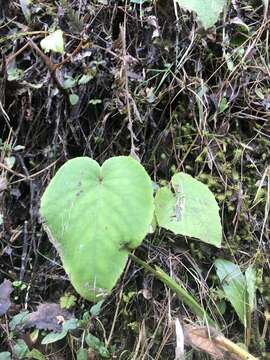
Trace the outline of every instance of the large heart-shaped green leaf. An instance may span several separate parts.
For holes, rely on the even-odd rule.
[[[202,23],[203,27],[208,28],[214,25],[217,21],[227,1],[228,0],[177,0],[180,6],[181,6],[190,11],[194,11],[198,16],[198,20]]]
[[[51,240],[56,247],[61,257],[65,269],[73,285],[80,295],[91,301],[99,300],[108,294],[117,282],[125,266],[128,254],[128,249],[133,249],[140,245],[148,231],[153,215],[153,197],[151,180],[142,166],[135,160],[130,157],[121,156],[108,159],[101,167],[96,161],[86,157],[81,157],[70,160],[61,167],[46,189],[41,201],[41,214],[45,221],[47,230]]]
[[[173,176],[171,181],[174,193],[168,187],[164,187],[158,190],[155,199],[155,212],[159,226],[163,227],[174,232],[176,234],[197,238],[207,243],[220,247],[222,236],[222,231],[219,214],[219,209],[216,201],[213,195],[207,186],[185,173],[178,173]]]

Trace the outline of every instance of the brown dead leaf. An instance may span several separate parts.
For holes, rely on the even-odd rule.
[[[215,359],[223,359],[224,357],[224,351],[218,348],[218,347],[213,340],[215,336],[219,335],[219,331],[218,333],[214,328],[214,333],[212,334],[209,328],[202,326],[184,325],[184,329],[185,341],[186,345],[188,345],[198,349],[207,353],[213,357]]]
[[[72,314],[66,310],[61,309],[59,304],[53,303],[46,303],[38,305],[37,311],[30,313],[24,326],[24,328],[28,328],[35,327],[38,329],[49,330],[57,332],[61,331],[63,322],[71,318],[72,318]]]
[[[211,327],[190,325],[184,324],[184,330],[185,344],[192,347],[204,352],[210,355],[214,360],[220,360],[225,358],[231,360],[239,360],[240,358],[230,351],[228,347],[224,345],[226,341],[232,343],[224,337],[221,332]]]
[[[5,279],[0,286],[0,316],[4,315],[8,310],[11,304],[10,298],[10,294],[11,294],[13,290],[12,288],[12,284],[9,280]]]

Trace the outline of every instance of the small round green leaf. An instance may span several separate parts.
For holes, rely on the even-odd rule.
[[[177,0],[178,4],[182,7],[190,11],[194,11],[197,15],[199,20],[204,28],[208,28],[212,26],[217,22],[222,11],[227,1],[225,0],[203,0],[205,1],[199,0]]]
[[[67,293],[62,296],[61,295],[60,301],[60,305],[61,309],[69,309],[75,306],[77,300],[75,296]]]
[[[70,104],[73,106],[77,104],[79,100],[79,96],[76,94],[70,94],[69,97]]]
[[[41,201],[41,211],[50,238],[60,254],[64,268],[77,292],[85,298],[91,301],[98,301],[108,294],[115,285],[125,266],[128,255],[128,249],[133,249],[139,246],[147,233],[153,217],[153,192],[150,178],[142,166],[131,157],[119,156],[108,160],[100,167],[96,161],[86,157],[77,158],[70,160],[61,167],[46,189]]]
[[[63,31],[61,30],[56,30],[49,35],[43,39],[41,40],[40,45],[43,50],[47,53],[47,52],[51,51],[62,54],[64,53],[64,46]]]
[[[168,187],[164,187],[158,190],[155,199],[155,212],[159,226],[172,231],[176,234],[197,238],[207,243],[220,247],[222,236],[222,231],[219,214],[219,209],[216,201],[213,195],[207,186],[185,173],[178,173],[173,176],[171,181],[174,192]]]

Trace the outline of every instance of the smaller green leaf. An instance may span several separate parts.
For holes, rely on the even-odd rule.
[[[99,346],[102,346],[103,345],[101,341],[96,337],[93,335],[89,333],[85,338],[86,344],[94,350],[98,350]]]
[[[222,97],[221,102],[220,100],[219,111],[220,114],[224,112],[229,106],[229,103],[225,97]]]
[[[69,97],[70,104],[73,106],[77,104],[79,100],[79,96],[76,94],[70,94]]]
[[[5,162],[8,168],[11,169],[14,167],[16,160],[17,159],[13,156],[9,156],[11,157],[6,157],[5,160]]]
[[[58,341],[62,339],[67,335],[68,331],[65,330],[59,333],[53,333],[53,332],[48,334],[42,339],[41,344],[43,345],[47,345]]]
[[[93,317],[97,317],[99,314],[101,310],[102,304],[103,306],[104,301],[102,301],[104,300],[100,301],[91,307],[90,312]]]
[[[205,184],[200,182],[189,175],[184,173],[178,173],[173,176],[171,181],[174,192],[174,194],[169,187],[163,187],[157,191],[155,199],[155,212],[157,220],[159,226],[172,231],[176,234],[193,237],[210,244],[220,247],[222,236],[222,231],[218,206],[214,196]]]
[[[24,325],[29,315],[29,312],[27,311],[23,311],[16,315],[15,315],[9,323],[10,330],[14,331],[17,326],[19,327]]]
[[[46,358],[41,352],[36,349],[32,349],[26,356],[26,358],[30,359],[39,360],[46,360]]]
[[[87,344],[90,348],[96,352],[103,358],[110,358],[110,354],[108,350],[105,346],[103,342],[101,341],[96,337],[89,333],[86,337],[85,340]]]
[[[79,79],[78,84],[79,85],[84,85],[88,83],[89,81],[93,79],[93,75],[91,74],[85,74]]]
[[[76,318],[72,318],[68,320],[66,320],[63,324],[63,331],[67,331],[74,330],[78,327],[78,323],[79,323],[77,319]]]
[[[229,261],[222,259],[217,259],[215,262],[215,266],[217,270],[217,274],[221,283],[227,299],[230,302],[244,326],[247,326],[247,308],[246,308],[248,297],[246,284],[246,280],[244,276],[241,271],[239,266]]]
[[[63,328],[61,332],[57,333],[50,333],[44,337],[41,343],[41,344],[45,345],[56,342],[64,338],[68,333],[68,331],[73,330],[77,328],[79,323],[77,319],[75,318],[71,318],[73,319],[66,320],[63,324]]]
[[[0,355],[0,360],[11,360],[11,354],[8,352],[1,352]]]
[[[190,11],[194,11],[197,15],[199,20],[204,28],[208,28],[212,26],[217,22],[222,11],[226,3],[226,0],[177,0],[180,6]]]
[[[89,312],[87,311],[86,310],[83,314],[82,319],[80,319],[78,323],[78,327],[84,328],[87,329],[89,324],[89,321],[91,317]]]
[[[62,30],[57,30],[55,31],[43,39],[41,40],[40,45],[42,49],[43,49],[45,53],[51,51],[62,54],[64,53],[64,43],[63,34]]]
[[[21,281],[13,281],[12,283],[13,287],[17,288],[21,291],[27,288],[26,284],[25,284]]]
[[[76,355],[76,359],[79,360],[88,360],[88,353],[86,349],[81,348],[77,351]]]
[[[63,87],[66,89],[70,89],[76,86],[77,84],[77,80],[70,76],[66,76],[63,82]]]
[[[23,79],[24,73],[25,72],[21,69],[15,68],[9,68],[7,71],[8,78],[6,79],[9,81],[17,81]]]
[[[60,299],[60,305],[61,309],[69,309],[75,306],[77,298],[73,295],[69,294],[64,294]]]
[[[246,271],[245,274],[247,289],[248,295],[249,311],[252,312],[255,310],[256,296],[256,270],[251,266],[249,266]]]
[[[13,349],[14,353],[18,359],[22,359],[26,356],[29,351],[28,347],[24,341],[25,340],[19,339],[18,339]]]

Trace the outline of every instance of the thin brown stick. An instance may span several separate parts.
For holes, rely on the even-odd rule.
[[[32,39],[28,38],[28,41],[30,45],[38,54],[42,59],[50,72],[51,75],[53,80],[58,88],[62,94],[67,95],[67,91],[66,90],[62,85],[56,75],[55,71],[57,68],[57,64],[52,63],[52,62],[48,56],[44,54],[42,50],[34,43]]]
[[[11,62],[14,59],[21,53],[26,49],[28,48],[30,44],[29,43],[28,41],[24,46],[21,47],[18,51],[13,54],[12,54],[7,58],[6,62],[7,64]]]
[[[25,179],[26,177],[26,176],[11,169],[9,167],[2,163],[0,163],[0,168],[1,168],[11,173],[12,173],[12,174]]]
[[[55,66],[55,70],[61,67],[65,64],[69,62],[72,58],[73,57],[80,51],[85,42],[84,40],[81,40],[79,44],[72,53],[73,54],[68,55],[62,62],[54,65]]]
[[[43,169],[35,173],[28,176],[24,175],[9,168],[4,164],[0,162],[0,168],[1,168],[12,174],[17,176],[21,178],[20,180],[17,180],[11,183],[12,184],[18,183],[23,181],[32,180],[32,178],[33,178],[41,174],[47,170],[52,167],[58,162],[60,158],[59,158],[52,163]]]

